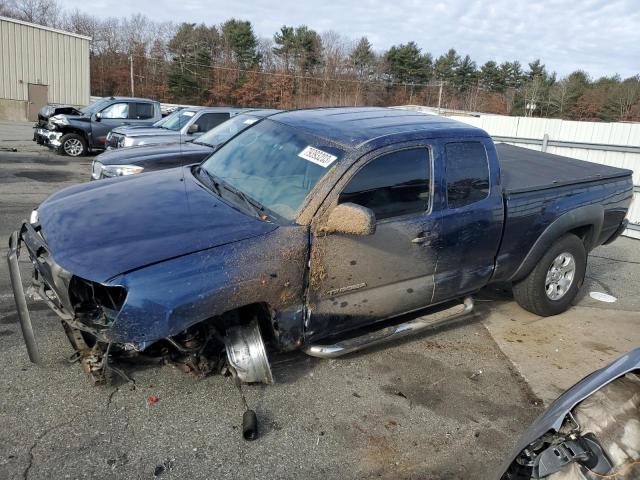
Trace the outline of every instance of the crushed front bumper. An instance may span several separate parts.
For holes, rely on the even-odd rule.
[[[62,133],[60,132],[49,130],[45,128],[39,127],[35,127],[33,140],[38,144],[56,148],[60,146],[60,138],[62,137]]]
[[[83,323],[76,318],[69,294],[69,288],[73,275],[58,265],[54,260],[44,240],[35,226],[25,221],[20,229],[12,233],[9,239],[9,249],[7,257],[13,294],[22,331],[30,360],[34,363],[39,363],[40,358],[27,305],[18,261],[22,247],[26,247],[32,264],[34,268],[33,279],[33,285],[39,297],[65,322],[71,327],[89,332],[99,340],[104,340],[104,332],[100,332],[90,326]]]

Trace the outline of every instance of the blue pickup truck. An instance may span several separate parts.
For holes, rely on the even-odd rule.
[[[204,375],[219,368],[222,357],[244,382],[272,382],[267,352],[300,349],[314,357],[334,357],[454,319],[473,310],[473,293],[492,283],[512,283],[515,300],[525,309],[547,317],[568,309],[584,279],[588,251],[614,240],[623,232],[632,196],[632,172],[507,145],[496,145],[485,131],[446,118],[383,108],[323,108],[276,113],[241,132],[200,164],[82,184],[57,192],[39,206],[10,240],[9,262],[19,316],[32,361],[38,357],[17,263],[20,247],[25,246],[34,267],[34,285],[41,298],[60,316],[71,343],[80,354],[87,373],[103,372],[105,359],[117,354],[168,355],[194,374]],[[427,314],[409,318],[400,315],[416,311]]]

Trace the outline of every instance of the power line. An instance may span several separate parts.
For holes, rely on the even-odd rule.
[[[293,78],[295,79],[321,81],[329,81],[345,83],[360,84],[376,84],[391,87],[395,86],[406,87],[429,87],[438,88],[440,84],[424,83],[412,83],[376,80],[347,79],[331,77],[318,77],[310,75],[304,75],[292,73],[278,72],[269,71],[236,67],[228,67],[212,64],[206,64],[190,61],[180,61],[180,64],[185,65],[204,67],[214,70],[231,71],[241,73],[255,73],[262,75]],[[133,55],[133,57],[157,62],[161,62],[167,66],[171,65],[171,61],[152,57],[137,55]]]

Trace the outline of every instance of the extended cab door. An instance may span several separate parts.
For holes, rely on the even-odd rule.
[[[425,144],[384,149],[364,157],[351,168],[333,191],[327,215],[338,204],[348,202],[370,208],[376,215],[376,232],[366,236],[315,233],[311,239],[310,279],[308,289],[309,314],[306,327],[307,340],[355,328],[362,325],[424,307],[432,302],[437,252],[431,243],[439,234],[439,220],[431,214],[433,199],[433,146]]]
[[[496,256],[501,239],[504,216],[502,194],[499,178],[499,168],[493,144],[489,138],[471,138],[450,141],[442,140],[440,146],[445,169],[442,187],[445,193],[441,210],[442,227],[442,235],[439,241],[439,250],[438,267],[435,279],[435,290],[434,301],[438,302],[454,298],[481,288],[487,283],[493,272]]]

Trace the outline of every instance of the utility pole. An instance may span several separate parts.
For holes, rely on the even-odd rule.
[[[443,88],[443,81],[440,81],[439,88],[438,105],[437,114],[440,115],[441,111],[441,103]]]
[[[134,97],[134,84],[133,65],[133,56],[134,55],[130,54],[130,83],[131,97]]]

